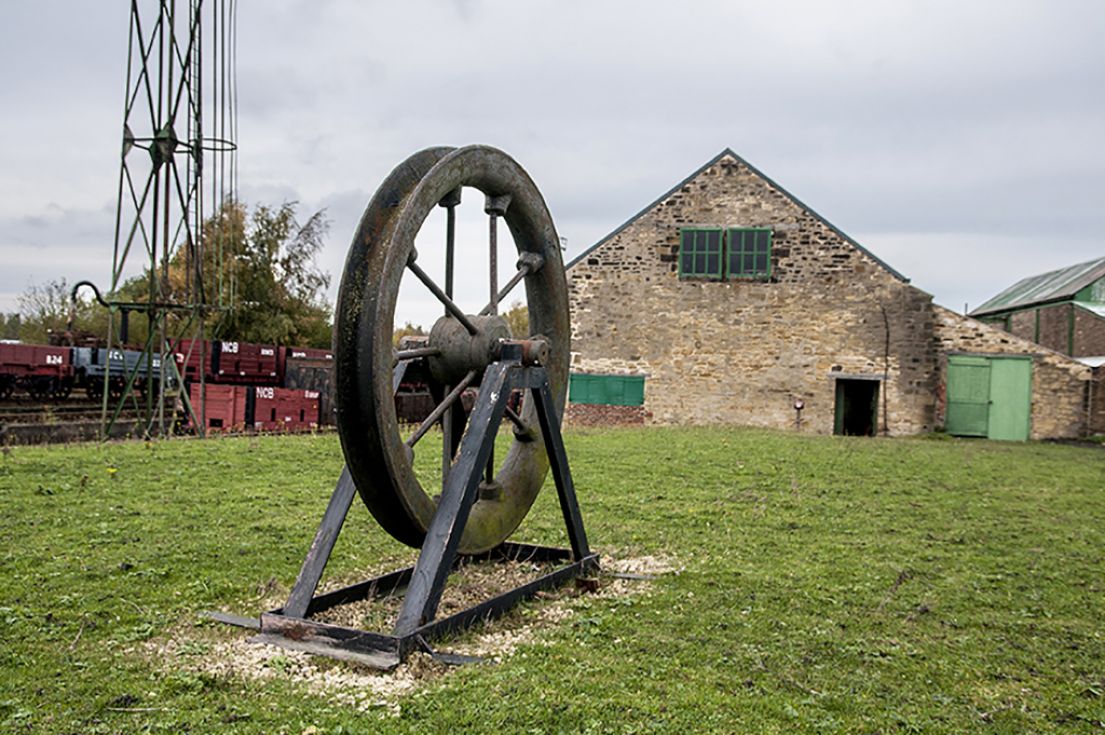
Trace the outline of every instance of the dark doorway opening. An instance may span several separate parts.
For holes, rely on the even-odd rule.
[[[878,421],[879,381],[859,379],[836,379],[834,434],[840,435],[863,436],[876,436]]]

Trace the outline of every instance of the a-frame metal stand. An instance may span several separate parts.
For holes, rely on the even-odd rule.
[[[430,650],[428,641],[504,613],[520,601],[598,570],[598,556],[589,549],[545,369],[521,364],[521,352],[504,345],[502,358],[487,367],[470,421],[415,565],[316,597],[316,590],[356,491],[347,467],[342,473],[286,605],[262,615],[256,641],[357,662],[381,669],[392,669],[415,650]],[[486,554],[483,558],[569,562],[553,572],[441,620],[435,616],[449,574],[457,564],[457,548],[491,453],[512,390],[524,389],[534,402],[571,547],[567,549],[506,542]],[[407,588],[393,633],[388,634],[341,627],[310,620],[311,615],[342,604],[392,595]]]

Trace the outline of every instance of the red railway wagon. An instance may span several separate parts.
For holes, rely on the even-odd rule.
[[[202,358],[209,368],[205,372],[205,380],[211,380],[210,361],[210,342],[203,343],[199,340],[187,340],[178,340],[174,345],[174,355],[178,370],[182,379],[186,382],[199,381],[201,370],[201,352],[203,352]],[[201,350],[201,346],[205,346],[205,351]]]
[[[71,392],[74,376],[70,348],[40,345],[0,343],[0,398],[8,398],[18,386],[28,391],[33,398],[40,399],[49,396],[64,398]]]
[[[320,392],[320,424],[325,425],[334,424],[333,405],[333,369],[334,363],[332,351],[323,349],[290,347],[285,349],[285,355],[282,386],[286,388],[297,388],[303,390],[311,390]]]
[[[298,390],[263,386],[253,388],[253,396],[252,426],[256,429],[266,431],[300,431],[318,428],[320,415],[320,392],[312,390]]]
[[[246,406],[246,393],[248,389],[239,386],[211,384],[205,385],[206,401],[201,398],[199,383],[192,383],[188,392],[192,407],[198,420],[205,420],[208,432],[219,432],[245,429],[248,425]]]
[[[221,341],[217,350],[212,350],[213,368],[220,381],[258,385],[279,385],[282,379],[281,354],[279,347],[272,345],[225,341]]]
[[[291,347],[286,348],[286,357],[294,359],[317,360],[333,360],[333,353],[331,349]]]
[[[259,385],[280,385],[283,379],[283,349],[273,345],[231,341],[212,340],[207,342],[203,363],[205,382]],[[198,381],[201,369],[200,345],[198,340],[180,340],[176,345],[175,351],[178,368],[186,382]]]
[[[189,389],[192,406],[198,418],[206,414],[206,425],[208,432],[218,432],[248,429],[264,431],[306,431],[319,427],[319,395],[318,391],[286,389],[272,386],[249,386],[210,384],[205,385],[206,401],[201,400],[199,385],[194,382]]]

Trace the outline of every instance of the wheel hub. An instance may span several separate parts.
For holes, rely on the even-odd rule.
[[[504,318],[498,315],[468,316],[468,320],[479,330],[474,335],[456,318],[448,315],[440,318],[431,329],[428,343],[440,352],[426,359],[433,379],[444,385],[456,385],[471,371],[476,371],[476,377],[469,385],[478,385],[485,368],[497,358],[500,341],[512,338],[510,329]]]

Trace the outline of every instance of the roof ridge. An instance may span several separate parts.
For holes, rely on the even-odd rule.
[[[1105,276],[1105,256],[1054,269],[1022,278],[1002,290],[971,311],[971,315],[981,315],[1054,302],[1060,302],[1072,298],[1079,290]]]
[[[583,251],[569,262],[564,269],[569,269],[596,249],[618,235],[631,224],[688,184],[727,155],[740,159],[727,147],[688,176],[621,224],[594,244]]]
[[[726,147],[720,152],[681,181],[624,222],[598,241],[571,260],[564,268],[569,269],[588,255],[623,231],[634,222],[685,186],[723,158],[729,156],[748,169],[755,175],[789,199],[796,205],[810,214],[847,242],[869,257],[893,276],[905,283],[909,283],[909,279],[888,264],[858,242],[831,223],[824,217],[730,148]]]
[[[1051,275],[1059,273],[1059,272],[1093,264],[1105,264],[1105,256],[1102,256],[1066,266],[1039,273],[1034,276],[1029,276],[1023,280]]]

